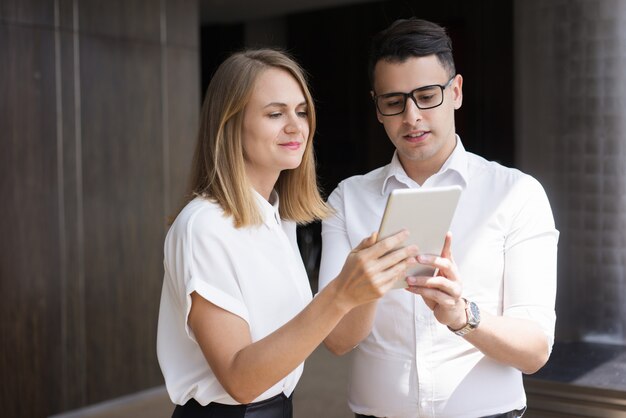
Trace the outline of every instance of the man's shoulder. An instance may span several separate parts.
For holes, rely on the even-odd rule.
[[[494,186],[492,190],[496,191],[500,187],[510,190],[514,187],[531,188],[542,188],[541,184],[532,176],[524,172],[517,168],[509,167],[502,164],[500,162],[488,160],[481,156],[468,152],[468,167],[470,172],[470,176],[480,180],[487,181]]]
[[[388,169],[388,165],[379,167],[365,174],[354,175],[343,180],[337,186],[338,189],[349,190],[355,189],[364,190],[363,188],[382,188]]]

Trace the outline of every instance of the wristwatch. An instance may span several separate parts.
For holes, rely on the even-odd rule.
[[[447,328],[459,336],[463,336],[467,334],[477,328],[480,322],[480,311],[478,307],[475,303],[463,298],[466,304],[465,310],[466,314],[467,322],[465,326],[457,330],[455,330],[449,327]]]

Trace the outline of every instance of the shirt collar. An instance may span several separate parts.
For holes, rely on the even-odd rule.
[[[442,175],[447,172],[456,172],[460,178],[461,186],[466,187],[469,179],[468,172],[468,159],[466,151],[459,136],[456,134],[456,144],[453,151],[437,173],[432,176]],[[416,182],[407,175],[400,162],[396,151],[395,150],[391,163],[387,166],[381,189],[381,195],[386,195],[393,189],[392,182],[400,183],[409,188],[419,187]]]
[[[266,226],[271,228],[281,225],[281,220],[279,212],[279,197],[277,192],[273,190],[270,195],[270,201],[267,200],[254,189],[252,189],[252,193],[256,200],[258,208],[262,217],[263,222]]]

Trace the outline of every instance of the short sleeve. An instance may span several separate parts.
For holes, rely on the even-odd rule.
[[[188,223],[185,234],[185,249],[184,253],[185,263],[184,284],[186,305],[185,328],[189,337],[195,340],[193,333],[188,324],[188,317],[191,307],[191,294],[195,292],[208,301],[219,307],[240,317],[249,323],[249,315],[247,307],[244,303],[236,272],[236,256],[229,241],[232,236],[231,226],[221,216],[217,217],[214,212],[206,210],[198,213]]]
[[[328,203],[335,212],[330,216],[322,221],[322,250],[319,277],[319,289],[321,290],[339,275],[347,257],[352,249],[346,227],[344,205],[342,189],[340,184],[328,198]]]

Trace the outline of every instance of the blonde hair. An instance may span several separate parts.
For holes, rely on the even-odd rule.
[[[305,97],[308,110],[309,135],[301,163],[296,169],[281,171],[275,187],[280,199],[280,218],[303,224],[321,219],[329,213],[329,209],[321,197],[318,189],[312,140],[315,132],[316,120],[313,100],[303,71],[297,63],[284,52],[271,49],[257,49],[244,51],[233,54],[220,65],[209,84],[202,109],[199,134],[193,160],[189,199],[200,196],[215,200],[227,214],[234,218],[235,228],[262,224],[262,216],[252,194],[252,187],[246,175],[242,139],[244,109],[249,101],[256,81],[261,73],[269,68],[283,69],[290,73],[299,84]]]

